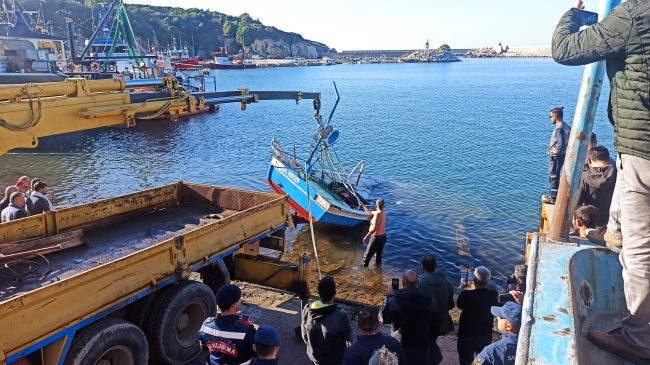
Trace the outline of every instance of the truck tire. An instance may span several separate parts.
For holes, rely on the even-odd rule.
[[[104,318],[93,323],[76,332],[63,365],[109,365],[113,364],[128,365],[148,365],[148,345],[144,333],[136,326],[126,321],[113,318]]]
[[[151,316],[152,309],[167,288],[167,287],[159,289],[140,299],[135,302],[131,306],[128,310],[128,314],[127,319],[132,323],[144,330],[146,329],[146,324],[148,323]]]
[[[151,349],[150,353],[152,357],[169,364],[176,365],[185,364],[195,358],[202,352],[198,340],[198,333],[205,319],[216,315],[216,300],[212,291],[207,285],[191,280],[183,280],[176,285],[168,288],[154,305],[147,326],[147,336],[150,340]]]

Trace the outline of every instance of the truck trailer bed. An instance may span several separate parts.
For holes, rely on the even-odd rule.
[[[0,364],[7,363],[46,345],[62,342],[76,330],[170,283],[189,277],[190,273],[209,265],[222,263],[222,258],[238,251],[241,245],[261,238],[286,227],[288,220],[288,204],[285,196],[180,182],[135,193],[54,211],[11,222],[0,224],[0,243],[50,236],[75,230],[82,229],[88,244],[45,255],[51,265],[52,271],[43,277],[13,283],[4,279],[0,283],[0,329]],[[29,260],[39,263],[43,272],[47,270],[44,258],[37,257]]]
[[[40,287],[60,281],[102,265],[119,259],[128,255],[214,222],[218,220],[217,216],[224,218],[238,212],[217,207],[191,204],[186,204],[155,209],[152,211],[128,217],[121,221],[117,220],[93,229],[84,230],[86,244],[47,254],[43,257],[35,257],[28,260],[38,265],[37,277],[33,277],[24,281],[15,282],[9,278],[0,278],[0,302],[5,300]]]

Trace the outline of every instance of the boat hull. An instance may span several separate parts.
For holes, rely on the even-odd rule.
[[[200,67],[198,58],[193,58],[191,59],[184,59],[183,61],[179,62],[172,62],[172,66],[178,70],[188,71],[189,70],[195,70],[199,68]]]
[[[307,209],[306,183],[302,180],[296,174],[285,167],[274,166],[273,163],[280,164],[276,159],[270,166],[267,177],[267,182],[273,191],[279,194],[286,195],[289,197],[290,206],[301,218],[308,219],[309,215]],[[358,225],[368,221],[370,217],[364,212],[352,212],[336,205],[336,202],[331,202],[324,199],[310,184],[311,206],[312,221],[332,225],[350,227]]]

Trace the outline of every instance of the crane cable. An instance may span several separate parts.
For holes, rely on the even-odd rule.
[[[311,198],[309,190],[309,175],[308,166],[305,166],[305,174],[306,190],[308,210],[308,218],[310,229],[312,242],[314,250],[318,271],[319,276],[319,280],[322,279],[322,275],[320,265],[316,244],[314,233],[312,217],[311,204]]]
[[[180,97],[172,99],[165,103],[163,107],[157,112],[150,116],[142,117],[138,118],[144,120],[150,119],[153,119],[163,114],[169,110],[173,105],[174,103],[183,101],[189,98],[189,93],[185,93]],[[146,102],[145,100],[145,106],[149,101],[151,100],[147,100]]]
[[[25,125],[16,125],[9,122],[2,118],[0,118],[0,125],[10,130],[15,131],[24,131],[34,127],[40,122],[42,115],[42,100],[39,93],[37,91],[36,95],[38,102],[38,114],[39,115],[35,116],[34,102],[29,92],[27,90],[27,95],[29,99],[30,107],[30,115],[29,122]]]

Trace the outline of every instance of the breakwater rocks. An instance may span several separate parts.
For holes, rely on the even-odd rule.
[[[550,47],[516,47],[510,48],[506,46],[505,48],[499,46],[497,47],[483,47],[478,50],[470,51],[465,54],[465,58],[540,58],[551,57]]]
[[[408,55],[404,56],[400,58],[401,61],[407,63],[416,63],[439,62],[457,62],[462,61],[454,55],[448,51],[426,50],[421,51],[416,51]]]

